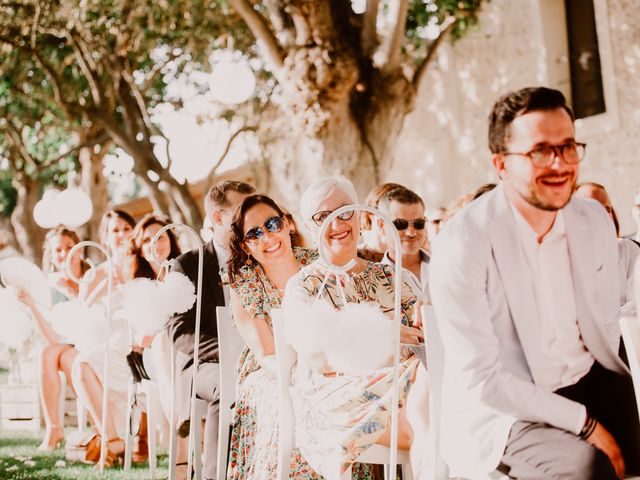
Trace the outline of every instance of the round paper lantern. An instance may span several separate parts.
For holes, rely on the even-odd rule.
[[[222,60],[216,64],[209,79],[209,84],[213,98],[217,101],[227,105],[234,105],[242,103],[248,100],[252,95],[256,86],[256,79],[253,71],[245,60]]]
[[[56,199],[60,193],[58,190],[50,189],[45,192],[42,199],[34,206],[33,216],[36,223],[41,227],[47,229],[56,227],[59,223],[56,208]]]
[[[58,223],[71,228],[75,228],[79,227],[85,223],[91,218],[93,211],[92,203],[90,197],[83,191],[77,188],[69,188],[60,193],[55,200],[55,207],[58,219]]]

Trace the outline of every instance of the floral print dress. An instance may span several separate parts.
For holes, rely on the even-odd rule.
[[[266,374],[249,348],[245,347],[239,359],[236,392],[236,403],[231,435],[231,441],[227,479],[232,480],[275,480],[277,473],[278,430],[278,407],[279,403],[277,381]],[[255,318],[264,320],[271,326],[271,309],[281,307],[281,294],[259,265],[249,265],[242,268],[240,276],[231,285],[248,314]],[[295,450],[290,469],[290,478],[303,480],[322,479],[320,475],[313,471],[299,453]],[[317,252],[302,248],[293,248],[300,269],[317,259]],[[367,468],[361,467],[354,478],[365,480],[371,478]]]
[[[384,432],[390,419],[393,390],[393,367],[386,367],[359,375],[336,372],[319,371],[312,359],[299,354],[291,389],[296,419],[296,438],[301,453],[315,471],[319,472],[327,478],[336,479],[353,464],[354,460],[365,450],[376,442]],[[340,309],[344,303],[376,302],[383,312],[392,317],[394,308],[394,273],[392,267],[378,263],[371,263],[361,272],[349,275],[348,279],[341,278],[342,293],[333,275],[323,284],[326,270],[319,261],[302,270],[288,282],[286,291],[285,310],[289,299],[306,301],[310,306],[322,291],[317,301],[328,301],[335,309]],[[410,350],[403,348],[400,368],[398,397],[400,406],[404,404],[413,381],[419,360]],[[416,303],[416,298],[407,284],[403,284],[401,302],[403,323],[408,324]]]

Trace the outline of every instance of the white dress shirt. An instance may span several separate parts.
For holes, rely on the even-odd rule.
[[[230,258],[230,251],[226,249],[217,243],[214,238],[212,241],[217,258],[219,267],[219,273],[221,278],[223,278],[223,274],[227,271],[228,262]],[[227,284],[223,283],[223,292],[225,305],[228,306],[230,305],[230,290]]]
[[[590,352],[585,348],[577,321],[577,315],[571,265],[568,247],[563,212],[559,210],[551,229],[538,244],[537,235],[523,217],[512,205],[524,254],[526,258],[532,280],[538,312],[538,326],[541,357],[539,370],[543,372],[537,384],[546,389],[552,391],[574,384],[588,373],[595,360]]]

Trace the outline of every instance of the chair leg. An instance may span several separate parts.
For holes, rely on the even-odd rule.
[[[77,424],[79,432],[83,433],[85,430],[87,422],[86,415],[86,411],[79,399],[76,399],[76,412]]]
[[[125,449],[124,470],[127,476],[131,468],[133,448],[132,428],[131,424],[132,420],[132,415],[134,392],[135,386],[131,380],[128,387],[127,404],[127,412],[125,426]]]
[[[195,480],[202,480],[202,441],[203,437],[202,422],[200,416],[197,416],[195,425],[193,430],[195,438],[189,440],[193,442],[193,453],[194,457],[193,462],[194,467]]]
[[[59,423],[63,428],[65,424],[66,396],[66,391],[67,393],[66,384],[66,377],[63,372],[59,372],[60,385],[60,389],[58,411],[58,417]]]
[[[229,450],[228,451],[229,439],[229,430],[231,423],[231,409],[221,408],[219,411],[218,436],[217,469],[217,478],[222,479],[226,478],[226,471],[227,467]]]
[[[147,405],[147,423],[149,454],[148,460],[149,462],[150,476],[151,480],[156,480],[157,457],[156,456],[157,452],[156,431],[156,412],[149,393],[149,389],[147,387],[147,393],[146,397]]]
[[[177,441],[177,419],[174,414],[173,417],[174,417],[170,423],[169,440],[169,447],[168,480],[175,480],[176,470],[176,463]]]

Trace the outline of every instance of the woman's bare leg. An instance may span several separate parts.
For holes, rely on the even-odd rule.
[[[64,433],[62,421],[59,417],[60,398],[61,384],[58,371],[61,369],[60,363],[60,359],[65,352],[71,349],[70,345],[56,344],[49,344],[44,349],[41,356],[40,387],[40,394],[43,407],[46,429],[45,436],[39,449],[46,450],[51,450],[58,442],[64,438]],[[70,379],[70,374],[66,374],[69,381]]]
[[[102,403],[103,389],[102,384],[98,377],[87,362],[75,362],[72,371],[73,383],[78,397],[88,411],[94,423],[99,430],[102,426]],[[118,436],[113,419],[113,415],[107,410],[106,432],[101,432],[109,440],[117,438]]]
[[[73,363],[78,354],[78,352],[75,348],[71,347],[62,352],[59,362],[60,368],[64,373],[66,378],[67,384],[72,390],[74,396],[77,396],[75,389],[73,385],[72,376],[72,369]]]

